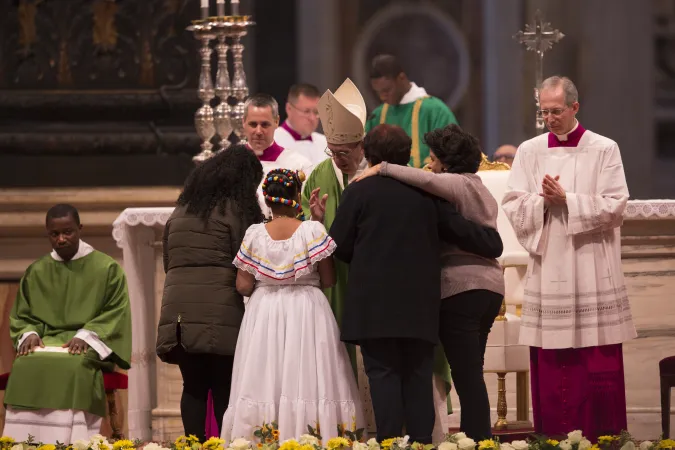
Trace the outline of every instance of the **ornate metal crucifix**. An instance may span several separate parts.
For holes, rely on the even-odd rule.
[[[537,109],[540,110],[538,88],[541,84],[543,80],[543,59],[545,52],[551,49],[553,45],[563,38],[564,34],[558,30],[552,28],[550,22],[544,22],[543,15],[540,10],[536,10],[535,16],[533,24],[526,24],[525,31],[519,31],[512,37],[519,42],[525,45],[527,50],[536,52],[535,85],[534,93]],[[544,129],[544,123],[543,118],[537,116],[536,121],[536,130],[537,134],[541,134]]]

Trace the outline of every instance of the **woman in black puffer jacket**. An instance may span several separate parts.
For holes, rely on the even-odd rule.
[[[195,435],[204,443],[208,393],[212,391],[216,421],[220,427],[229,399],[231,375],[237,338],[244,311],[243,297],[235,290],[236,270],[232,263],[238,251],[247,228],[263,219],[256,192],[263,175],[262,167],[255,154],[242,145],[236,145],[214,156],[195,169],[188,178],[177,202],[177,206],[166,225],[163,240],[163,254],[166,276],[159,323],[156,351],[161,360],[179,366],[183,379],[183,392],[181,400],[181,414],[186,435]]]

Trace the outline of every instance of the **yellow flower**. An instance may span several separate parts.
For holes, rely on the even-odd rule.
[[[390,449],[395,441],[396,441],[396,438],[389,438],[391,439],[386,439],[382,441],[381,446],[381,448],[386,449]]]
[[[205,449],[212,450],[224,449],[225,442],[223,439],[215,438],[217,437],[212,437],[205,442],[202,447]]]
[[[492,449],[498,448],[494,440],[488,439],[489,440],[484,440],[479,442],[479,447],[478,445],[479,450]]]
[[[549,439],[545,442],[548,444],[553,446],[557,446],[559,445],[559,441],[553,439]]]
[[[14,444],[15,440],[12,438],[8,436],[4,436],[0,437],[0,444],[4,446],[5,445],[10,445]]]
[[[601,444],[608,444],[618,439],[614,436],[605,435],[603,436],[598,437],[598,443]]]
[[[263,444],[262,443],[258,443],[257,446],[257,448],[262,448],[263,446]]]
[[[278,430],[272,430],[272,435],[274,438],[274,439],[278,440],[280,434]]]
[[[279,450],[298,450],[301,448],[300,447],[299,443],[295,440],[289,440],[285,442],[279,447]]]
[[[38,447],[37,450],[56,450],[56,446],[52,444],[46,444]]]
[[[307,444],[300,446],[299,450],[315,450],[313,446],[308,444]]]
[[[335,438],[329,439],[326,445],[329,450],[334,450],[343,448],[350,447],[350,441],[345,438],[341,437],[337,437]]]
[[[659,442],[659,448],[664,449],[674,449],[675,447],[675,440],[671,439],[666,439]]]
[[[130,440],[117,440],[113,445],[113,450],[122,450],[133,449],[135,448],[134,443]]]

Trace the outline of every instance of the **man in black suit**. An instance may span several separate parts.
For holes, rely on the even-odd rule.
[[[388,177],[371,177],[346,187],[329,233],[337,245],[335,257],[350,264],[347,291],[340,338],[345,342],[360,345],[366,372],[369,379],[377,429],[378,440],[401,436],[404,425],[412,442],[431,443],[435,417],[432,380],[434,349],[438,342],[438,320],[440,308],[440,273],[439,238],[456,244],[466,251],[493,258],[501,255],[502,243],[496,230],[482,227],[463,218],[452,205]],[[386,161],[392,164],[407,165],[410,157],[411,140],[400,126],[380,125],[369,132],[364,141],[364,154],[370,166]]]

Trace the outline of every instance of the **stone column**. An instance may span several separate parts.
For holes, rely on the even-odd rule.
[[[587,128],[615,140],[620,147],[631,197],[644,199],[659,194],[652,191],[652,165],[655,158],[653,23],[652,2],[628,0],[615,0],[610,5],[604,0],[585,0],[581,9],[574,14],[581,25],[580,29],[582,45],[579,54],[579,79],[575,80],[579,89],[581,107],[580,118]]]
[[[483,112],[484,116],[483,129],[483,151],[490,156],[501,144],[510,144],[518,146],[522,141],[530,137],[526,135],[522,115],[517,113],[522,110],[525,97],[523,91],[524,54],[525,50],[511,37],[524,26],[523,14],[523,0],[483,0],[483,73],[484,97]]]
[[[298,54],[297,63],[298,82],[307,82],[315,85],[322,91],[326,89],[336,90],[342,80],[340,79],[339,28],[339,9],[338,0],[296,0],[298,42],[297,47]]]

